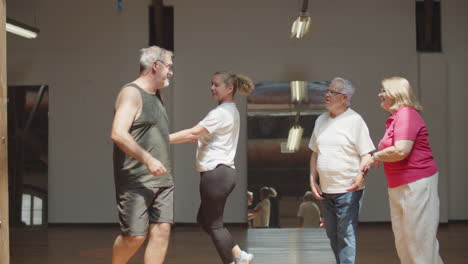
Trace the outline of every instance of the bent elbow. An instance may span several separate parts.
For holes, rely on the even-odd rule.
[[[400,159],[401,160],[405,159],[409,154],[409,151],[403,150],[397,150],[396,154],[397,154]]]
[[[119,143],[121,141],[122,135],[116,131],[112,131],[110,137],[111,140],[115,143]]]

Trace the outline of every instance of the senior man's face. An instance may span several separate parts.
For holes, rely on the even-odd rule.
[[[173,64],[172,57],[167,54],[160,60],[155,61],[156,68],[158,69],[157,73],[158,81],[158,87],[165,87],[169,86],[170,82],[169,80],[173,75]]]
[[[345,102],[347,96],[343,93],[343,89],[341,84],[335,81],[330,84],[325,94],[325,104],[327,109],[329,109],[337,105],[340,105]]]

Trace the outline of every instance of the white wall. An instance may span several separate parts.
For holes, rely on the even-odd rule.
[[[448,125],[449,152],[447,152],[449,168],[449,219],[459,220],[462,219],[468,219],[468,212],[467,208],[468,200],[468,195],[466,195],[466,186],[468,186],[468,160],[467,155],[468,143],[466,131],[468,131],[468,125],[466,101],[468,97],[467,85],[468,63],[468,18],[467,14],[468,6],[468,2],[464,0],[446,0],[441,1],[442,7],[442,34],[443,38],[442,47],[448,63],[448,82],[447,86],[439,88],[448,90]]]
[[[444,54],[440,53],[419,53],[419,77],[420,91],[419,95],[420,101],[424,108],[422,114],[427,126],[430,136],[430,144],[439,169],[439,195],[441,207],[440,208],[440,222],[447,222],[448,218],[448,198],[449,188],[448,183],[451,176],[448,169],[448,159],[447,154],[449,150],[448,141],[449,134],[447,129],[448,125],[447,114],[448,116],[448,94],[447,89],[441,88],[446,86],[447,82],[447,62]]]
[[[39,27],[41,31],[37,39],[29,40],[8,34],[8,85],[33,84],[49,84],[49,110],[49,222],[116,222],[116,215],[112,165],[112,145],[109,139],[115,96],[121,86],[126,82],[133,80],[138,75],[138,49],[148,44],[147,1],[124,1],[124,13],[118,14],[115,1],[98,1],[90,0],[70,1],[52,0],[36,1],[36,10],[30,0],[8,1],[7,16]],[[34,23],[34,12],[37,18]]]
[[[400,0],[310,1],[310,12],[314,23],[310,37],[299,41],[289,39],[290,25],[298,14],[299,1],[270,0],[243,0],[229,1],[207,0],[166,0],[175,7],[175,86],[170,93],[172,124],[176,130],[195,125],[214,105],[207,89],[213,71],[226,69],[247,74],[257,81],[287,81],[293,79],[328,80],[338,75],[350,79],[357,86],[357,93],[353,101],[353,108],[362,114],[369,126],[375,144],[383,134],[386,115],[379,108],[377,96],[381,78],[393,75],[405,75],[424,95],[424,77],[419,76],[418,56],[415,46],[415,18],[414,1]],[[120,14],[116,12],[116,1],[73,1],[43,0],[36,4],[36,23],[33,18],[33,6],[26,0],[8,1],[7,16],[41,27],[41,36],[34,41],[8,35],[8,81],[10,85],[29,84],[50,84],[50,133],[49,218],[52,223],[75,222],[116,222],[111,157],[112,145],[108,137],[112,118],[113,103],[119,87],[136,77],[138,49],[148,44],[147,1],[124,1],[124,12]],[[468,199],[464,194],[464,186],[468,185],[466,159],[463,155],[467,145],[463,136],[467,126],[463,99],[467,98],[463,80],[467,67],[467,19],[464,13],[468,4],[462,0],[444,0],[443,5],[443,44],[447,62],[449,146],[446,177],[449,187],[441,187],[441,197],[448,197],[441,209],[449,212],[449,219],[468,219],[466,207]],[[176,222],[193,222],[198,205],[198,175],[194,170],[194,145],[175,146],[174,159],[176,183]],[[237,159],[239,177],[238,186],[229,200],[226,218],[227,222],[243,222],[245,213],[246,160],[245,99],[239,97],[243,131],[239,145]],[[370,175],[362,216],[363,221],[385,221],[389,219],[385,178],[381,170]],[[440,126],[437,118],[429,126]]]

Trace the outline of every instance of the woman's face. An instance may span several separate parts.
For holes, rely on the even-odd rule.
[[[222,103],[232,98],[232,94],[233,88],[232,86],[227,86],[222,76],[218,75],[215,75],[212,77],[210,90],[212,94],[213,99],[217,101],[218,103]]]
[[[395,100],[389,97],[387,93],[386,92],[385,88],[382,88],[380,93],[378,95],[379,99],[380,97],[381,105],[380,103],[381,108],[390,113],[392,113],[391,109],[390,108],[395,102]]]

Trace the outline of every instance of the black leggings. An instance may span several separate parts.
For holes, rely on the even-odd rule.
[[[198,213],[197,220],[204,230],[206,232],[210,235],[219,255],[224,263],[229,263],[233,262],[232,249],[236,244],[233,240],[231,235],[228,230],[224,227],[223,218],[224,210],[227,198],[234,188],[236,171],[230,167],[220,164],[214,170],[203,172],[201,173],[200,188],[201,204]]]

